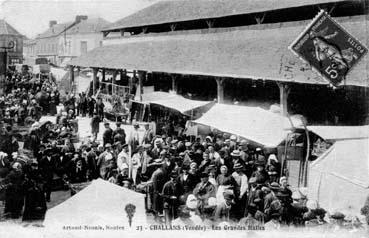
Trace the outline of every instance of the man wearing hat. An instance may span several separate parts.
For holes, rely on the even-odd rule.
[[[231,135],[230,138],[229,147],[231,152],[236,149],[237,149],[237,136],[235,135]]]
[[[51,148],[49,148],[44,151],[44,155],[45,155],[41,160],[39,164],[40,171],[45,181],[44,189],[46,194],[46,201],[50,203],[51,187],[53,179],[55,164],[55,157],[53,156]]]
[[[121,127],[121,122],[117,121],[119,122],[116,122],[116,128],[113,132],[113,136],[114,142],[118,142],[117,141],[121,142],[122,145],[126,143],[126,134],[124,129],[122,128]]]
[[[139,124],[136,122],[134,122],[133,125],[133,130],[131,130],[129,138],[129,142],[127,143],[131,146],[131,150],[133,151],[136,151],[138,145],[140,144],[139,139],[139,133],[138,128],[139,130]]]
[[[103,146],[106,147],[104,146],[108,143],[113,144],[113,131],[110,127],[110,123],[109,122],[105,122],[104,124],[105,128],[105,130],[103,134]]]
[[[255,160],[255,165],[257,169],[257,170],[252,173],[251,177],[255,177],[256,178],[258,183],[263,184],[267,182],[269,182],[269,176],[265,169],[265,165],[266,161],[265,162],[265,157],[261,156],[260,155],[256,161]]]
[[[197,183],[197,181],[196,177],[192,174],[189,173],[189,169],[190,169],[189,165],[184,165],[180,168],[182,172],[178,178],[178,186],[180,190],[180,194],[183,195],[182,201],[186,201],[187,197],[193,190]]]
[[[99,155],[99,157],[97,163],[97,168],[99,172],[99,176],[104,179],[107,172],[111,164],[111,160],[115,162],[111,144],[109,143],[108,142],[105,146],[105,151]]]
[[[216,190],[215,186],[211,183],[209,181],[209,174],[204,172],[200,174],[201,182],[197,184],[194,190],[193,189],[193,194],[196,196],[199,201],[199,208],[200,212],[202,211],[203,207],[207,205],[208,199],[211,197],[216,197]]]
[[[243,170],[244,168],[245,163],[241,158],[241,154],[239,150],[233,150],[230,155],[231,155],[233,165],[234,164],[240,164],[243,166]]]
[[[242,164],[238,163],[235,163],[233,167],[234,173],[233,171],[232,176],[236,182],[236,187],[234,188],[235,194],[235,199],[236,203],[235,206],[237,211],[236,218],[239,219],[243,217],[245,212],[246,203],[246,199],[248,187],[248,179],[246,175],[244,174],[243,169],[244,168]]]
[[[179,188],[177,181],[178,174],[177,171],[171,171],[170,174],[170,180],[164,184],[163,189],[161,195],[163,199],[164,205],[164,209],[166,217],[166,221],[170,224],[170,221],[176,218],[177,216],[177,210],[179,206],[180,189]]]
[[[123,167],[129,165],[129,159],[128,148],[128,144],[124,144],[122,147],[122,151],[118,154],[117,159],[117,165],[119,172],[123,171]]]
[[[160,158],[157,159],[156,158],[152,164],[152,165],[155,170],[152,175],[150,180],[152,181],[152,192],[150,196],[152,203],[152,208],[156,214],[157,215],[162,213],[163,211],[163,206],[162,197],[159,195],[162,193],[163,187],[167,180],[165,179],[165,175],[163,171],[162,166],[163,160]]]
[[[234,195],[233,193],[229,191],[225,191],[223,194],[224,200],[222,203],[217,206],[215,213],[215,219],[217,222],[230,221],[231,217],[232,218],[230,213],[231,211],[232,206],[234,205]]]
[[[154,132],[153,131],[150,127],[149,123],[145,123],[144,128],[145,126],[145,131],[143,136],[143,140],[142,143],[145,144],[150,144],[152,141],[154,136]]]

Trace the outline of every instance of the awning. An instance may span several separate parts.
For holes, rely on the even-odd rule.
[[[154,104],[158,105],[175,110],[185,115],[191,116],[192,115],[192,111],[199,108],[207,106],[213,103],[212,101],[204,101],[192,100],[185,98],[182,96],[175,94],[163,92],[153,92],[151,93],[142,95],[144,104],[145,103]]]
[[[330,212],[340,211],[346,214],[359,215],[366,199],[369,191],[369,139],[354,139],[352,140],[346,140],[338,141],[322,155],[310,165],[309,169],[308,190],[308,198],[312,200],[317,200],[320,206]]]
[[[90,185],[59,205],[48,210],[43,223],[46,229],[55,229],[56,232],[62,230],[63,226],[95,226],[103,226],[107,225],[112,226],[119,225],[129,227],[129,223],[126,210],[128,205],[135,206],[135,212],[132,221],[132,227],[139,225],[146,225],[145,202],[144,195],[101,179],[98,179],[93,181]]]
[[[289,119],[278,114],[256,107],[241,106],[221,104],[215,104],[212,108],[201,117],[193,122],[196,123],[209,126],[217,129],[221,131],[237,135],[267,147],[274,147],[279,145],[286,137],[289,131],[287,128],[291,128],[291,123]],[[293,122],[293,124],[299,124],[294,122]]]
[[[308,126],[308,129],[321,137],[326,140],[336,141],[337,140],[353,139],[368,138],[369,136],[369,125],[364,125],[366,126]]]
[[[192,34],[182,34],[158,36],[148,34],[144,36],[128,37],[119,41],[127,43],[98,47],[71,61],[67,64],[82,67],[91,67],[117,69],[133,69],[159,72],[241,78],[249,78],[312,84],[329,84],[327,81],[314,72],[288,49],[289,44],[306,28],[310,21],[274,24],[263,24],[255,26],[238,28],[232,28],[228,31],[213,33],[201,34],[199,30]],[[348,31],[362,42],[366,43],[367,39],[365,27],[369,28],[369,21],[364,17],[342,18],[335,19]],[[368,86],[368,73],[366,69],[369,58],[367,54],[349,73],[346,78],[345,85]],[[106,45],[110,42],[106,40]]]

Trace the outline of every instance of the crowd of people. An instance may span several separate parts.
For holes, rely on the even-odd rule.
[[[187,137],[173,126],[172,130],[163,130],[163,135],[157,135],[148,123],[144,125],[143,137],[138,123],[133,123],[133,129],[128,133],[122,128],[120,120],[116,122],[116,129],[112,129],[110,123],[104,119],[104,105],[101,99],[91,103],[92,99],[84,94],[79,95],[77,100],[71,95],[67,95],[62,112],[54,113],[53,107],[60,103],[57,91],[48,80],[33,82],[28,77],[13,75],[8,81],[6,88],[7,96],[3,98],[1,106],[2,130],[2,141],[0,149],[0,199],[5,202],[4,216],[8,218],[18,218],[22,216],[22,220],[34,220],[43,219],[53,190],[70,188],[71,184],[88,182],[100,178],[124,187],[147,194],[146,207],[148,212],[153,214],[158,222],[174,225],[189,224],[219,224],[223,223],[277,229],[283,226],[332,226],[358,228],[362,226],[358,220],[347,222],[343,213],[329,214],[314,201],[308,200],[305,191],[299,190],[292,192],[276,154],[263,150],[234,135],[220,132],[197,138]],[[77,145],[74,137],[78,130],[75,116],[91,116],[91,130],[92,138]],[[29,158],[25,159],[20,150],[17,139],[13,132],[19,123],[24,123],[27,117],[32,117],[33,122],[25,139],[24,148],[30,150]],[[36,107],[34,114],[5,113],[11,107]],[[45,114],[56,115],[56,122],[39,123],[40,116]],[[99,125],[103,120],[105,128],[103,132],[99,132]],[[47,97],[33,98],[39,93],[47,95]],[[102,141],[97,140],[98,133],[102,133]],[[49,100],[46,107],[41,98]]]

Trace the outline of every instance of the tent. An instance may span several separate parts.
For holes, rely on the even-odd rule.
[[[332,141],[351,139],[368,138],[369,136],[369,125],[364,125],[366,126],[308,126],[308,129],[321,137],[325,140]]]
[[[309,199],[317,200],[320,206],[330,212],[340,211],[344,213],[356,215],[360,213],[360,210],[369,194],[369,155],[368,151],[369,145],[369,138],[363,139],[355,139],[338,141],[315,161],[310,166],[308,174],[308,195]]]
[[[208,106],[214,102],[210,101],[201,101],[188,99],[183,97],[183,96],[172,93],[160,92],[151,92],[153,93],[144,94],[142,95],[143,99],[143,103],[154,104],[162,106],[171,109],[175,110],[185,115],[191,116],[193,110],[203,107]]]
[[[112,226],[124,226],[128,228],[129,224],[127,216],[126,207],[129,203],[135,205],[135,212],[132,221],[132,227],[139,225],[145,225],[146,223],[145,204],[144,195],[133,191],[108,182],[101,179],[93,181],[90,185],[59,205],[47,211],[44,222],[45,229],[56,229],[60,230],[64,226],[72,226],[76,227],[80,226],[84,227],[85,225],[92,226],[103,226],[107,225]]]
[[[287,128],[291,128],[291,123],[294,126],[301,126],[300,122],[294,121],[297,119],[289,119],[278,114],[263,109],[259,107],[239,106],[235,105],[215,104],[211,109],[198,119],[193,121],[195,123],[209,126],[217,129],[221,131],[237,135],[267,147],[276,147],[285,139],[289,131]]]

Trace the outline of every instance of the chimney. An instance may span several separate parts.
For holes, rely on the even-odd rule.
[[[50,28],[57,24],[57,21],[55,20],[51,20],[53,21],[49,21],[49,28]]]
[[[87,20],[88,18],[88,16],[84,15],[77,15],[75,19],[75,22],[78,23],[79,23],[83,20]]]

